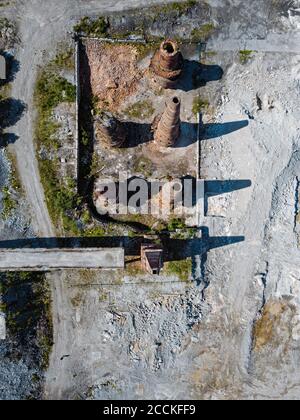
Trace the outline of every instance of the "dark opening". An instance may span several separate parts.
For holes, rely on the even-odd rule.
[[[164,44],[163,49],[166,51],[170,54],[174,53],[175,50],[173,44],[168,42]]]
[[[173,100],[174,103],[177,104],[179,103],[179,99],[176,97],[174,97]]]

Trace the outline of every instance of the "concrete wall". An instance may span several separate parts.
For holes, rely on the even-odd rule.
[[[30,271],[45,271],[63,269],[73,269],[77,268],[88,269],[111,269],[124,268],[125,264],[125,254],[123,248],[112,248],[60,249],[25,249],[4,249],[0,251],[0,271],[17,271],[21,270]]]
[[[76,166],[75,170],[76,174],[76,179],[77,189],[78,191],[79,173],[79,157],[80,159],[79,152],[79,116],[80,94],[81,90],[80,85],[80,69],[79,48],[79,40],[75,38],[75,74],[76,96],[76,119],[75,136],[75,140]]]

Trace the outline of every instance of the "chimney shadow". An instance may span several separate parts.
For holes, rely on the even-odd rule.
[[[199,286],[203,282],[205,290],[209,285],[206,274],[206,267],[208,256],[208,252],[213,249],[221,248],[232,245],[241,243],[245,241],[245,236],[218,237],[211,237],[209,232],[209,228],[204,226],[200,228],[202,235],[201,239],[196,240],[193,245],[192,258],[192,270],[194,274],[196,285]],[[194,258],[200,258],[200,273],[197,268],[199,261]]]
[[[237,121],[222,123],[208,124],[204,125],[202,132],[203,134],[201,137],[202,140],[209,140],[227,135],[240,130],[248,126],[250,121],[246,120],[240,120],[242,121]]]
[[[126,131],[127,131],[127,140],[122,148],[124,149],[129,148],[133,148],[139,146],[139,145],[151,142],[153,139],[153,135],[152,126],[151,124],[143,123],[138,123],[130,121],[125,121],[127,122],[122,122]]]
[[[206,86],[207,83],[221,80],[223,76],[224,72],[222,68],[218,65],[210,65],[202,64],[197,61],[185,60],[183,73],[177,84],[176,89],[181,90],[187,92]]]
[[[241,121],[236,121],[223,123],[207,124],[203,125],[201,128],[200,126],[201,140],[211,140],[215,138],[219,138],[240,130],[248,126],[250,121],[246,120],[243,120]],[[198,123],[181,122],[181,132],[180,137],[177,142],[174,148],[182,148],[187,147],[197,142],[198,134]]]
[[[57,249],[61,248],[68,249],[90,248],[92,247],[105,248],[124,247],[126,256],[140,256],[140,247],[142,243],[152,242],[141,236],[131,238],[127,236],[110,236],[108,237],[81,237],[59,238],[34,238],[10,240],[0,241],[0,252],[5,249],[9,250],[26,248],[37,249]],[[161,240],[164,246],[165,252],[165,261],[177,261],[192,257],[201,256],[210,250],[242,242],[245,240],[245,236],[219,237],[210,237],[208,228],[202,228],[202,238],[186,239],[172,239],[166,234],[161,234]]]
[[[225,180],[221,181],[219,180],[205,181],[205,186],[204,209],[204,214],[206,215],[208,211],[208,201],[210,197],[233,192],[251,187],[252,183],[251,180],[246,179],[244,180]]]
[[[209,195],[210,196],[214,196],[239,190],[247,188],[249,188],[252,184],[251,180],[245,179],[247,180],[226,180],[222,181],[218,180],[205,181],[205,193]]]
[[[179,139],[173,147],[174,148],[184,148],[188,147],[197,142],[197,135],[198,125],[197,123],[181,122],[181,130]]]

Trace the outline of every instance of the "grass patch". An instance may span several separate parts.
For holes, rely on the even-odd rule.
[[[101,37],[107,37],[108,34],[109,24],[108,20],[105,17],[101,16],[98,19],[94,20],[86,16],[81,19],[74,27],[74,31],[77,33],[84,34],[88,36]]]
[[[35,134],[38,152],[37,154],[39,165],[41,179],[44,189],[48,208],[50,216],[57,228],[61,226],[66,230],[77,231],[75,224],[70,219],[66,213],[74,208],[78,202],[78,198],[75,193],[76,186],[74,181],[71,179],[62,180],[59,175],[59,163],[56,157],[56,153],[60,146],[56,133],[60,125],[52,120],[52,113],[56,106],[64,102],[74,102],[76,93],[73,85],[54,71],[52,67],[62,63],[57,58],[45,69],[39,75],[36,85],[34,98],[38,116],[36,121]]]
[[[212,23],[207,23],[198,28],[193,29],[191,33],[191,37],[193,42],[207,41],[212,35],[215,32],[216,28],[214,24]]]
[[[153,162],[151,160],[144,156],[140,156],[142,157],[136,158],[136,159],[133,166],[133,170],[135,174],[141,174],[147,178],[151,177],[153,172],[154,168]]]
[[[8,186],[4,186],[2,190],[3,198],[2,202],[3,202],[2,216],[4,220],[6,220],[10,217],[17,206],[17,202],[15,198],[14,199],[13,194],[11,190]]]
[[[84,236],[89,237],[102,237],[106,235],[106,230],[101,226],[96,226],[92,228],[87,230],[84,232]]]
[[[256,323],[254,329],[254,349],[257,351],[264,347],[268,344],[272,342],[276,331],[276,327],[279,323],[282,315],[286,309],[286,307],[283,302],[277,301],[272,301],[267,303],[265,307],[261,317]]]
[[[176,15],[181,16],[188,12],[190,10],[197,5],[197,1],[195,0],[187,0],[189,1],[180,2],[176,2],[170,3],[163,5],[154,7],[156,12],[156,18],[157,18],[162,14],[166,14],[166,15],[175,13]]]
[[[178,218],[174,218],[170,220],[168,224],[168,231],[172,232],[181,229],[185,229],[186,227],[184,220]]]
[[[10,169],[10,180],[9,182],[11,186],[16,192],[20,192],[22,189],[22,187],[19,175],[17,169],[17,163],[16,158],[12,153],[8,152],[6,152],[11,164]]]
[[[36,85],[35,100],[35,104],[40,112],[44,114],[50,112],[58,105],[63,102],[74,102],[76,97],[76,90],[75,86],[70,83],[64,78],[58,75],[53,72],[46,69],[41,73],[39,77]],[[49,114],[45,115],[49,117]]]
[[[0,101],[8,99],[10,97],[11,89],[11,84],[9,83],[5,83],[7,84],[0,85]]]
[[[138,60],[141,60],[145,58],[149,55],[153,53],[154,50],[158,49],[163,39],[164,38],[158,38],[157,40],[149,41],[145,44],[137,44],[136,43],[135,48],[137,52],[137,56]]]
[[[198,96],[199,97],[194,98],[192,109],[193,114],[197,117],[198,113],[202,112],[207,109],[209,108],[209,101]]]
[[[159,48],[159,47],[161,43],[164,39],[164,37],[154,36],[149,36],[145,34],[144,34],[146,41],[145,43],[119,42],[118,44],[117,40],[113,45],[123,45],[121,46],[127,45],[135,49],[137,56],[137,60],[140,61],[147,57],[148,55],[153,54],[154,51]],[[113,34],[112,37],[113,38],[117,39],[126,38],[133,33],[128,32],[122,35],[123,34]],[[111,45],[113,44],[108,44]]]
[[[74,48],[70,47],[65,48],[61,47],[60,51],[57,54],[53,62],[53,64],[56,68],[66,70],[73,70],[75,61],[74,63],[75,56],[74,58],[75,51],[74,53]]]
[[[188,282],[190,280],[192,272],[192,262],[191,258],[189,258],[184,260],[167,262],[164,269],[164,274],[171,276],[177,276],[180,280],[184,282]]]
[[[18,173],[17,173],[15,156],[7,152],[7,158],[9,159],[10,163],[9,177],[7,185],[3,187],[1,192],[3,196],[2,201],[3,207],[1,215],[4,220],[6,220],[11,217],[13,213],[16,209],[18,205],[18,201],[19,199],[18,194],[22,192],[22,189]]]
[[[50,353],[52,346],[52,327],[51,304],[49,285],[46,280],[44,273],[14,272],[0,274],[2,301],[1,309],[5,311],[8,335],[12,337],[21,349],[26,349],[33,353],[34,359],[38,353],[38,358],[37,362],[40,368],[44,370],[48,367]],[[20,354],[23,355],[23,350]]]
[[[127,117],[135,119],[142,119],[149,118],[154,114],[155,110],[151,101],[147,100],[143,100],[145,101],[140,101],[126,108],[124,112],[123,112]]]
[[[252,50],[243,50],[239,51],[239,58],[242,65],[246,64],[253,56],[254,51]]]
[[[126,272],[125,274],[132,277],[144,275],[145,273],[142,268],[140,259],[137,260],[136,257],[126,257],[125,268],[126,266]]]

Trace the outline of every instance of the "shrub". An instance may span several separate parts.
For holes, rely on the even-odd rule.
[[[189,281],[192,273],[192,262],[191,257],[187,259],[178,261],[173,261],[166,263],[164,271],[166,275],[172,275],[176,276],[182,281]]]
[[[209,106],[209,101],[200,97],[196,97],[193,102],[193,104],[192,111],[195,116],[197,116],[199,112],[200,112],[208,108]]]
[[[124,112],[129,118],[140,119],[150,118],[153,114],[155,110],[154,109],[152,102],[148,100],[143,100],[145,101],[140,101],[128,107],[127,108]]]
[[[107,20],[102,16],[95,20],[92,20],[88,17],[84,17],[81,19],[79,23],[74,26],[74,31],[77,33],[83,33],[87,35],[92,36],[106,37],[109,26],[109,24]]]
[[[241,50],[239,53],[240,60],[241,64],[246,64],[252,57],[252,55],[254,51],[250,50]]]
[[[170,231],[174,231],[178,229],[184,229],[185,227],[185,222],[181,219],[175,218],[171,220],[170,221],[168,225],[168,230]]]
[[[196,42],[203,41],[207,41],[214,32],[216,28],[215,27],[213,23],[207,23],[198,28],[193,29],[191,35],[193,41]]]

